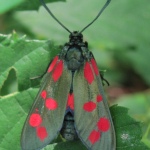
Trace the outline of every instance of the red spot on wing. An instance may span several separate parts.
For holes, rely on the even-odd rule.
[[[67,104],[67,107],[70,107],[70,109],[74,110],[74,104],[73,93],[71,94],[69,93]]]
[[[110,127],[109,120],[105,118],[100,118],[100,119],[97,124],[99,130],[104,132],[108,131]]]
[[[93,72],[89,63],[90,62],[86,62],[85,66],[84,67],[84,76],[87,80],[89,83],[90,84],[93,82],[94,78]]]
[[[94,59],[91,59],[91,63],[93,67],[94,71],[96,75],[99,75],[99,73],[96,63]]]
[[[93,111],[96,107],[96,103],[90,101],[90,102],[85,103],[83,107],[84,110],[89,112]]]
[[[48,70],[48,72],[51,72],[53,69],[56,63],[59,58],[57,55],[52,62]]]
[[[42,91],[41,96],[44,100],[45,99],[47,94],[47,92],[46,91]]]
[[[35,111],[38,111],[38,109],[35,109]]]
[[[29,124],[33,127],[36,127],[40,125],[42,121],[42,119],[39,114],[34,113],[34,114],[31,115],[29,120]]]
[[[97,98],[97,102],[99,102],[103,100],[103,97],[100,95],[98,95]]]
[[[45,127],[37,127],[37,135],[40,139],[41,141],[45,141],[44,140],[48,135]]]
[[[56,109],[57,107],[57,102],[51,98],[48,99],[47,98],[45,104],[48,109]]]
[[[52,76],[55,82],[58,80],[61,75],[63,71],[63,61],[61,59],[55,68],[54,72],[53,70],[53,75]]]
[[[90,141],[92,145],[100,139],[100,132],[95,130],[93,130],[88,138]]]

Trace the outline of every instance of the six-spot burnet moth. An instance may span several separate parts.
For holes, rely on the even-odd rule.
[[[111,116],[107,102],[104,93],[101,78],[93,55],[88,49],[88,43],[83,41],[83,36],[81,33],[96,20],[107,6],[111,0],[108,0],[99,13],[96,18],[81,31],[79,33],[78,31],[70,32],[63,24],[58,21],[42,0],[39,0],[42,4],[55,20],[70,33],[69,39],[70,38],[69,42],[65,44],[60,53],[54,58],[49,67],[45,75],[39,91],[26,120],[22,131],[21,140],[21,146],[23,150],[38,150],[42,148],[51,142],[58,134],[60,132],[63,137],[68,140],[73,140],[78,137],[89,150],[116,150],[116,141],[115,132]]]

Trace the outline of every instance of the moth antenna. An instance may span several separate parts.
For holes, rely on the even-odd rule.
[[[107,0],[105,4],[100,11],[94,20],[90,23],[84,28],[79,32],[81,33],[87,28],[94,22],[95,22],[104,10],[109,4],[111,0]]]
[[[54,19],[65,29],[70,33],[72,33],[68,30],[70,29],[68,29],[57,19],[46,5],[44,1],[43,0],[39,0],[44,7],[53,18]]]

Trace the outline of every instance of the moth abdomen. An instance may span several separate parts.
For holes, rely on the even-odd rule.
[[[69,111],[65,116],[63,124],[63,126],[60,132],[63,138],[65,138],[67,140],[74,140],[78,138],[74,125],[74,117],[73,116]]]

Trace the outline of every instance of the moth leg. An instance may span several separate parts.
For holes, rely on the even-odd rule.
[[[106,82],[108,86],[110,85],[108,81],[104,78],[104,72],[103,71],[99,71],[100,76],[103,82],[104,80]],[[104,83],[103,84],[104,86]]]
[[[39,76],[29,78],[32,80],[42,78],[47,72],[47,71],[53,60],[53,58],[48,65],[48,66],[46,70],[43,74]]]
[[[42,78],[46,73],[45,71],[41,76],[31,77],[30,79],[32,80]]]

